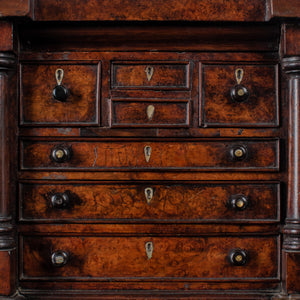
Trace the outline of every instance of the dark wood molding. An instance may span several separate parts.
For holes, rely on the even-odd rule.
[[[0,281],[0,294],[5,295],[10,295],[15,292],[16,274],[16,250],[14,217],[14,213],[15,177],[14,173],[15,171],[15,152],[12,147],[15,147],[16,135],[16,127],[14,114],[16,110],[16,75],[14,71],[16,64],[16,59],[14,54],[1,51],[0,56],[0,143],[0,183],[1,187],[0,202],[0,261],[1,268]]]

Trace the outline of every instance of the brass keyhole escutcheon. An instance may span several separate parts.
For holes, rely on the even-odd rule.
[[[152,150],[151,146],[145,146],[144,149],[144,153],[146,162],[149,162],[150,160]]]
[[[56,70],[55,75],[58,87],[59,86],[60,86],[62,82],[64,74],[64,73],[63,69],[60,68]]]
[[[244,74],[244,70],[241,68],[239,68],[235,70],[235,77],[238,85],[240,84],[243,78]]]
[[[144,193],[145,191],[145,195],[147,202],[147,204],[150,205],[152,199],[154,194],[153,188],[150,187],[146,187]]]
[[[146,254],[149,260],[152,258],[153,250],[154,250],[153,243],[151,242],[146,242],[145,245]]]
[[[149,81],[151,80],[154,73],[154,68],[150,66],[147,66],[145,69],[146,74],[147,78],[148,82]]]
[[[155,107],[152,105],[148,105],[146,111],[148,120],[151,121],[153,117],[155,111]]]

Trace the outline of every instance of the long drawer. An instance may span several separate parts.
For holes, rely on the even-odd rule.
[[[23,236],[20,241],[21,251],[23,256],[20,275],[21,279],[39,279],[50,280],[63,279],[74,280],[79,277],[83,280],[155,280],[165,279],[174,280],[182,279],[187,280],[236,279],[278,279],[278,273],[279,265],[278,261],[279,237],[275,236],[255,237],[226,237],[222,236],[214,237],[154,237],[150,236],[134,237],[92,237],[82,236],[74,237],[61,237]]]
[[[269,139],[267,140],[222,140],[180,141],[89,141],[40,141],[26,140],[21,143],[21,156],[20,167],[24,170],[28,169],[37,170],[49,169],[56,170],[62,169],[69,170],[126,170],[130,171],[143,170],[179,170],[186,171],[190,170],[213,171],[239,171],[243,170],[248,171],[279,171],[279,140],[275,139]]]
[[[172,183],[159,183],[147,182],[130,184],[120,183],[109,184],[105,183],[67,183],[63,184],[52,182],[48,184],[32,183],[22,183],[19,188],[20,210],[19,217],[21,221],[58,221],[66,221],[80,222],[89,220],[101,222],[195,222],[279,222],[280,194],[278,183],[195,183],[191,184],[182,182]]]

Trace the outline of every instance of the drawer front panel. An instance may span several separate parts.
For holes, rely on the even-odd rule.
[[[99,68],[98,64],[84,64],[80,65],[60,64],[23,64],[21,68],[21,124],[26,125],[45,125],[49,126],[54,125],[89,125],[98,123],[98,93],[98,80]],[[63,86],[67,91],[67,98],[63,100],[59,98],[60,100],[55,99],[53,93],[57,86]],[[60,77],[56,78],[56,71],[62,69],[64,74],[60,73]],[[56,80],[61,78],[61,82]]]
[[[39,278],[50,279],[63,278],[71,280],[79,276],[83,280],[96,279],[100,280],[117,279],[121,280],[132,279],[138,280],[181,279],[187,280],[192,279],[229,279],[239,278],[239,280],[248,279],[271,279],[278,278],[278,257],[279,237],[241,237],[201,237],[189,238],[167,237],[22,237],[21,244],[23,255],[21,275],[21,279]],[[241,266],[233,265],[229,258],[231,253],[241,249],[246,253],[245,264]],[[65,263],[62,267],[52,266],[53,256],[57,255],[64,252]],[[63,262],[60,256],[55,262]]]
[[[201,183],[187,184],[154,184],[150,182],[141,184],[31,184],[26,183],[20,185],[20,219],[24,221],[54,221],[67,220],[72,221],[85,220],[119,222],[156,222],[208,222],[215,221],[220,222],[279,221],[279,185],[275,183],[255,184],[232,183],[228,184]],[[62,200],[65,204],[55,203]]]
[[[151,101],[129,101],[120,101],[114,100],[112,103],[112,126],[117,127],[129,127],[127,126],[136,127],[175,127],[185,127],[189,125],[189,105],[188,101],[165,102]]]
[[[147,170],[159,169],[166,170],[209,170],[214,171],[223,170],[232,171],[245,170],[250,171],[261,170],[276,171],[279,167],[279,144],[278,140],[271,140],[263,141],[259,140],[245,141],[237,140],[239,141],[222,141],[168,142],[115,142],[78,142],[78,141],[63,143],[59,141],[54,142],[30,141],[24,141],[21,147],[21,169],[51,169],[55,170],[59,169],[74,170],[79,169],[100,170],[114,170],[123,169],[133,171],[142,169]],[[59,149],[70,152],[68,160],[64,162],[57,162],[52,159],[52,154]],[[233,153],[243,156],[237,159]]]
[[[278,107],[277,66],[273,65],[260,66],[238,65],[203,65],[202,99],[203,113],[203,123],[208,126],[244,126],[248,127],[257,126],[278,126]]]
[[[187,90],[190,88],[189,79],[189,63],[185,62],[167,63],[137,63],[123,62],[121,63],[112,63],[112,89],[150,89]]]

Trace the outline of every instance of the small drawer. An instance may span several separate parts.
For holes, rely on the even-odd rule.
[[[100,65],[96,64],[79,64],[75,65],[67,64],[29,64],[25,63],[21,65],[21,98],[20,121],[21,125],[29,125],[33,126],[42,125],[52,126],[73,125],[85,125],[98,124],[99,114],[98,110],[99,104],[99,96],[98,85],[100,70]]]
[[[121,237],[117,236],[93,237],[89,236],[67,237],[61,237],[23,236],[20,242],[22,256],[20,273],[21,279],[41,279],[54,280],[58,279],[75,280],[100,280],[159,280],[163,279],[172,280],[230,280],[278,280],[279,271],[278,256],[280,239],[276,236],[252,237],[248,236],[240,237],[175,237],[147,236],[135,237],[127,236]]]
[[[186,90],[190,89],[189,68],[189,62],[172,62],[174,63],[166,62],[112,62],[112,70],[111,89],[156,89],[163,90],[161,89],[174,90]]]
[[[189,124],[189,103],[187,100],[177,101],[163,101],[165,102],[157,101],[128,101],[119,99],[121,100],[112,100],[112,126],[116,127],[187,127]]]
[[[20,165],[22,170],[71,170],[124,170],[128,171],[147,170],[186,171],[190,170],[209,171],[239,171],[243,170],[248,171],[279,171],[279,140],[275,139],[266,140],[252,140],[246,141],[238,140],[234,141],[222,140],[215,141],[209,140],[179,142],[175,141],[166,142],[148,141],[69,141],[64,143],[60,141],[45,142],[43,141],[24,141],[21,144],[21,160]]]
[[[203,124],[206,126],[221,126],[266,127],[278,126],[278,88],[277,84],[278,78],[278,69],[277,65],[240,65],[204,65],[202,68],[203,75],[202,86],[202,106]]]
[[[80,183],[56,184],[44,184],[26,183],[20,184],[19,192],[20,210],[19,215],[21,221],[42,221],[49,222],[66,220],[75,222],[87,220],[102,222],[147,222],[151,223],[158,222],[194,222],[198,223],[209,222],[227,223],[238,222],[279,222],[279,184],[275,183],[256,184],[252,183],[196,183],[192,184],[182,183],[169,183],[161,184],[150,182],[145,182],[141,184],[84,184]]]

